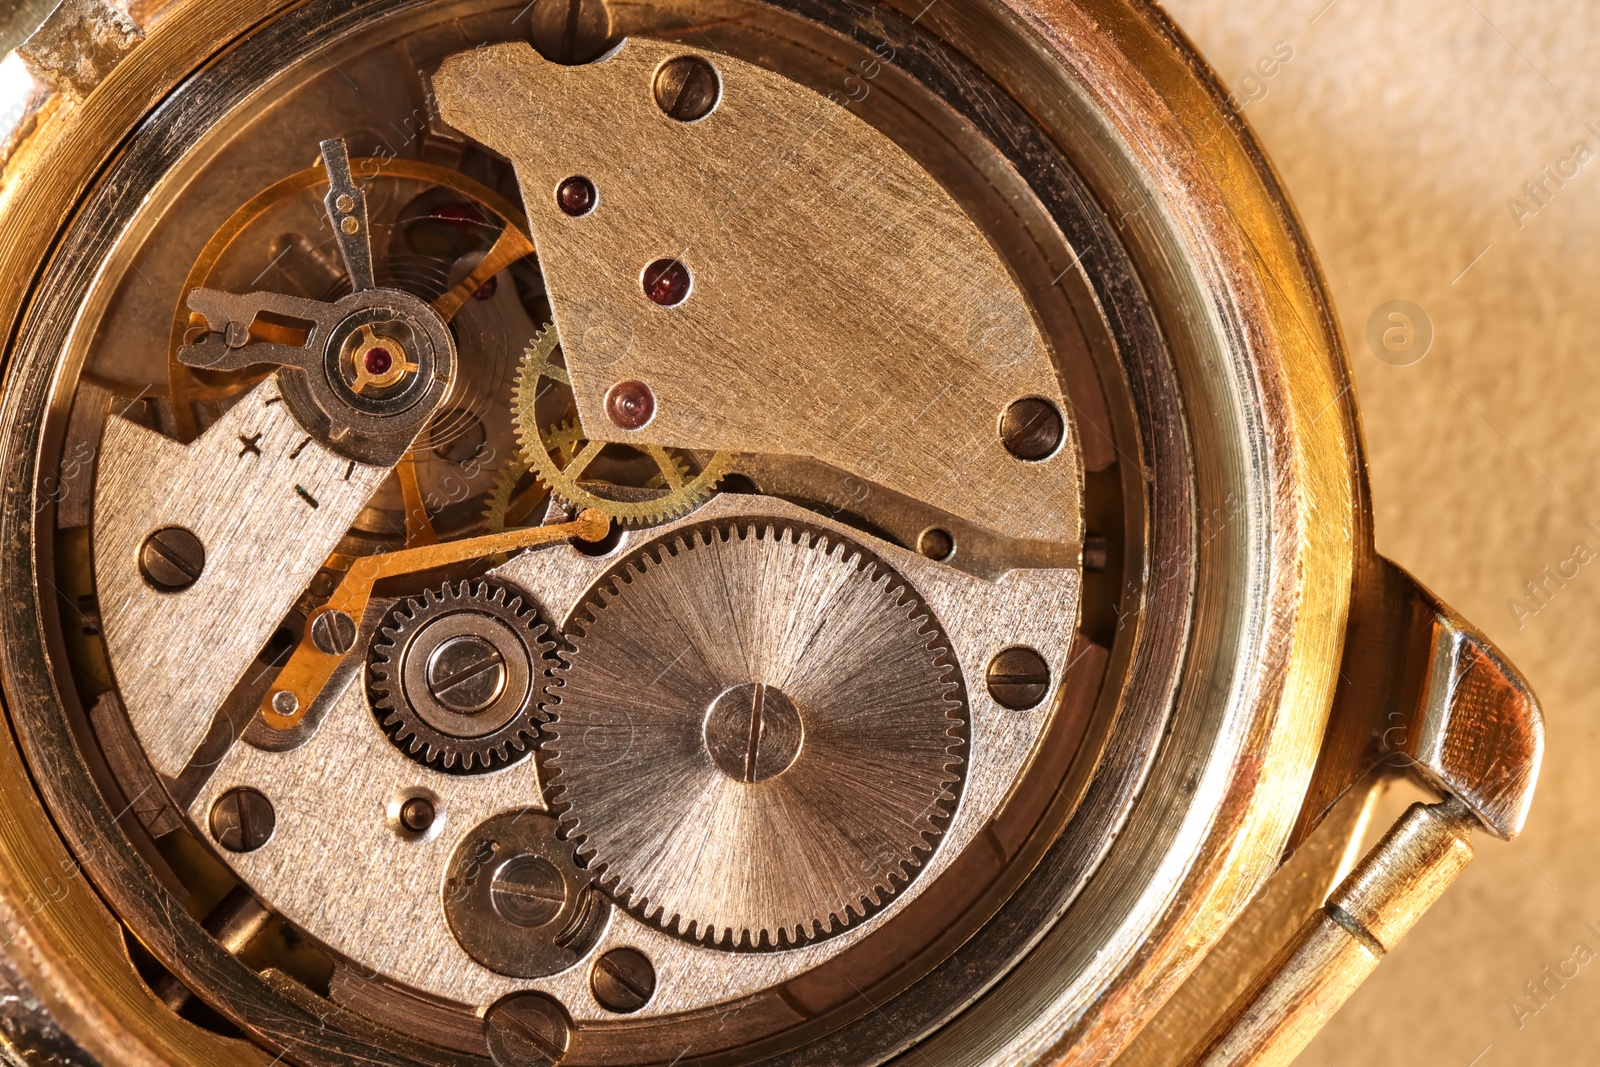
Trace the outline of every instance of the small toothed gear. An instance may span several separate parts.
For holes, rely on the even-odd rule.
[[[399,601],[379,628],[369,649],[367,679],[370,702],[381,726],[400,750],[423,765],[454,774],[484,773],[524,758],[531,750],[538,726],[538,693],[555,661],[547,627],[534,607],[507,586],[485,579],[450,585]]]
[[[686,513],[707,499],[732,466],[728,453],[715,452],[693,476],[676,450],[649,443],[630,445],[653,460],[658,471],[655,481],[665,492],[651,499],[612,499],[579,481],[604,444],[586,440],[575,422],[541,429],[535,409],[541,382],[546,379],[570,386],[569,374],[552,359],[560,341],[554,325],[547,325],[526,349],[514,395],[513,411],[520,461],[535,471],[555,496],[577,510],[595,508],[615,521],[631,525],[647,525],[663,522]]]
[[[793,525],[743,520],[686,528],[654,542],[624,560],[593,588],[566,632],[570,644],[549,686],[541,750],[562,827],[598,884],[635,915],[677,935],[725,949],[778,949],[827,937],[874,913],[914,878],[936,846],[961,788],[966,727],[961,679],[942,627],[913,589],[885,564],[848,540]]]

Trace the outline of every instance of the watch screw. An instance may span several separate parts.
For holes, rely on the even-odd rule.
[[[1054,405],[1040,398],[1029,397],[1017,400],[1008,407],[1001,418],[1000,435],[1004,447],[1016,458],[1027,461],[1038,461],[1048,458],[1060,447],[1064,434],[1064,425],[1061,414]]]
[[[258,791],[245,786],[227,792],[213,804],[209,818],[210,829],[214,839],[224,848],[237,853],[251,852],[263,846],[270,838],[275,828],[275,811],[269,799]]]
[[[535,855],[519,854],[501,863],[491,879],[490,896],[495,912],[504,920],[518,927],[536,928],[552,921],[567,903],[567,887],[561,873],[548,861]]]
[[[352,618],[345,612],[335,609],[320,612],[313,620],[311,626],[312,643],[321,651],[330,655],[343,655],[353,646],[356,634],[356,627]]]
[[[478,713],[489,707],[499,698],[505,687],[507,667],[500,650],[484,638],[469,634],[450,638],[434,651],[426,664],[426,683],[430,694],[445,707],[456,713],[467,715]]]
[[[204,570],[205,550],[197,536],[188,530],[175,525],[155,531],[146,538],[140,551],[139,564],[142,576],[152,587],[165,592],[177,592],[192,586]]]
[[[643,953],[631,948],[618,948],[605,953],[594,964],[591,974],[591,989],[598,1003],[609,1011],[616,1013],[631,1013],[643,1007],[654,994],[656,983],[656,974],[650,961]]]
[[[491,1060],[498,1067],[552,1067],[563,1059],[570,1043],[571,1027],[561,1006],[550,997],[536,993],[514,993],[491,1005],[485,1017],[485,1036]]]
[[[671,117],[683,122],[690,122],[704,117],[714,109],[720,97],[720,79],[711,64],[698,56],[684,55],[670,60],[660,68],[655,78],[654,89],[656,100],[662,111]]]
[[[1042,656],[1031,648],[1017,646],[1003,650],[992,659],[987,669],[986,680],[989,693],[997,703],[1011,710],[1023,710],[1034,707],[1044,698],[1050,683],[1049,666]]]

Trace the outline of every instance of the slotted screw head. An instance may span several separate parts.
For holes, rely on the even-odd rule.
[[[507,677],[507,666],[499,649],[491,641],[471,634],[453,637],[441,644],[430,656],[426,669],[426,680],[430,694],[445,707],[460,714],[473,714],[484,710],[494,704],[504,690]]]
[[[1056,452],[1063,440],[1065,429],[1061,414],[1054,405],[1040,398],[1030,397],[1017,400],[1008,407],[1001,418],[1000,435],[1004,447],[1016,458],[1027,461],[1039,461],[1047,458]]]
[[[763,781],[783,773],[795,762],[804,742],[804,725],[799,713],[790,699],[777,688],[758,683],[741,683],[728,688],[712,702],[702,726],[703,738],[708,754],[721,772],[736,781],[751,783]]]
[[[354,620],[345,612],[335,609],[319,613],[312,621],[311,632],[313,643],[321,651],[330,655],[343,655],[353,646],[356,635],[356,626]]]
[[[155,531],[146,538],[141,548],[139,562],[141,573],[147,583],[163,592],[176,592],[191,587],[203,572],[206,558],[204,547],[197,536],[185,528],[173,526]]]
[[[243,787],[227,792],[214,803],[209,816],[210,829],[213,837],[223,848],[240,853],[254,851],[267,843],[275,828],[275,811],[269,799],[257,790]]]
[[[509,858],[497,868],[492,878],[490,896],[495,912],[507,922],[519,927],[534,928],[550,923],[560,912],[567,900],[567,886],[559,870],[547,860],[534,855],[520,854]]]
[[[696,55],[683,55],[670,60],[661,66],[655,78],[654,90],[657,103],[666,114],[679,121],[688,122],[703,118],[714,109],[720,98],[720,79],[714,67],[706,60]]]
[[[618,948],[607,952],[596,961],[591,972],[591,989],[598,1003],[611,1012],[622,1014],[638,1011],[648,1003],[655,991],[656,975],[650,960],[642,953],[632,948]]]
[[[1042,656],[1033,649],[1019,646],[1003,650],[992,659],[987,670],[986,680],[989,693],[1001,706],[1014,710],[1024,710],[1036,706],[1044,697],[1050,685],[1050,672],[1048,664]]]
[[[492,1062],[498,1067],[553,1067],[563,1059],[571,1040],[571,1026],[561,1005],[548,996],[536,993],[515,993],[495,1003],[485,1016],[485,1036]]]
[[[547,59],[565,65],[585,64],[599,58],[610,46],[613,29],[611,17],[606,0],[538,0],[530,6],[529,31],[532,45]]]

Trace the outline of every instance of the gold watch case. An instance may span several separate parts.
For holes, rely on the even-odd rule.
[[[1491,643],[1375,551],[1360,433],[1341,336],[1289,199],[1215,77],[1157,6],[1137,0],[696,0],[692,3],[456,0],[177,1],[120,7],[68,0],[22,51],[42,85],[10,146],[0,200],[0,320],[5,324],[0,672],[9,727],[0,745],[0,904],[7,978],[32,995],[6,1039],[13,1059],[118,1064],[799,1064],[1267,1063],[1290,1059],[1471,858],[1473,834],[1513,838],[1525,822],[1544,742],[1536,700]],[[829,567],[864,590],[855,606],[871,648],[840,642],[830,685],[873,674],[896,648],[927,664],[861,697],[893,723],[847,736],[836,763],[877,746],[892,754],[880,781],[816,771],[829,801],[860,814],[908,807],[888,860],[795,910],[780,889],[825,881],[828,847],[726,825],[703,854],[771,891],[669,903],[682,845],[624,848],[679,802],[668,777],[648,799],[571,739],[608,737],[602,711],[661,680],[642,651],[608,677],[582,673],[614,646],[653,649],[644,610],[608,630],[628,596],[717,553],[717,567],[759,556],[779,604]],[[452,495],[466,419],[431,438],[312,426],[333,401],[268,388],[243,355],[188,371],[203,344],[296,346],[292,314],[230,340],[226,299],[261,282],[230,249],[323,212],[347,235],[443,219],[483,237],[446,270],[389,253],[375,269],[333,224],[304,263],[343,264],[351,286],[298,316],[376,291],[405,290],[334,346],[363,399],[452,352],[482,408],[467,497]],[[389,721],[403,669],[357,641],[401,647],[460,602],[489,617],[566,689],[539,718],[528,701],[456,747],[448,706]],[[459,864],[493,821],[523,808],[566,813],[562,833],[526,847],[569,881],[567,955],[478,946]],[[231,500],[256,518],[227,526],[260,576],[167,630],[157,562],[135,567],[166,507],[197,528]],[[711,763],[753,796],[824,747],[823,696],[796,698],[755,681],[750,748],[724,748],[719,707],[747,715],[752,689],[724,689],[700,726]],[[233,787],[317,753],[278,799],[278,853],[240,849],[254,811]],[[1374,783],[1404,775],[1433,793],[1362,858],[1355,850]],[[327,581],[256,688],[238,689],[230,648],[252,658],[303,587],[278,572]],[[627,493],[561,476],[637,431],[646,465]],[[582,272],[642,255],[634,237],[655,225],[701,235],[619,282]],[[186,723],[172,694],[217,672],[238,717]],[[1020,396],[1059,412],[1055,443],[1027,459],[1008,403]],[[276,435],[296,446],[254,490],[214,474]],[[1003,700],[1031,667],[999,659],[1009,640],[1044,652],[1048,698]],[[616,312],[641,284],[658,311],[694,309],[697,335]],[[511,593],[570,587],[571,608],[530,618]],[[761,210],[694,214],[731,183]],[[363,803],[379,845],[335,848]],[[323,691],[372,702],[345,730]],[[573,422],[539,407],[553,381],[571,390]],[[281,472],[303,455],[332,463],[313,485]],[[997,341],[1010,354],[982,375],[956,373]],[[370,333],[437,314],[442,334]],[[663,592],[652,603],[687,618],[704,604]],[[310,506],[257,504],[281,482]],[[827,213],[836,202],[872,205],[884,215]],[[531,513],[541,484],[566,508]],[[730,613],[745,634],[771,615]]]

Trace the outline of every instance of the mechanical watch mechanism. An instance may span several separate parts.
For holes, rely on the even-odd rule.
[[[177,145],[160,167],[186,178],[143,196],[128,223],[141,269],[116,275],[72,398],[65,441],[95,457],[57,516],[60,584],[94,619],[67,641],[74,682],[115,789],[138,801],[137,847],[204,929],[231,929],[217,899],[266,918],[218,958],[287,1003],[330,998],[384,1063],[668,1063],[685,1053],[743,1063],[801,1047],[929,973],[996,913],[1070,814],[1108,718],[1094,714],[1132,610],[1123,609],[1123,475],[1122,372],[1104,365],[1122,342],[1097,308],[1081,247],[1110,233],[1083,197],[1046,198],[977,139],[943,94],[910,81],[868,106],[841,105],[826,86],[865,60],[844,36],[825,55],[797,15],[721,20],[713,40],[684,39],[672,10],[640,7],[581,62],[550,58],[540,14],[450,4],[399,20],[372,14],[329,61],[276,37],[306,77],[277,93],[226,97],[228,138],[152,129],[137,145]],[[139,966],[159,991],[202,984],[131,917]],[[187,1014],[222,1033],[255,1032],[230,1000],[194,987]],[[463,25],[493,41],[464,51]]]
[[[404,599],[391,610],[370,647],[367,671],[371,702],[384,729],[403,751],[425,765],[460,774],[490,771],[526,754],[536,735],[536,696],[551,663],[553,643],[543,638],[548,629],[518,595],[502,585],[478,580]]]
[[[898,576],[843,537],[783,524],[745,521],[695,528],[646,546],[598,583],[567,629],[572,646],[554,685],[545,761],[565,832],[601,887],[649,921],[709,945],[785,948],[834,933],[877,910],[915,875],[947,823],[956,803],[965,723],[956,666],[937,622]],[[619,715],[631,724],[636,742],[622,751],[594,750],[582,743],[589,731]]]

